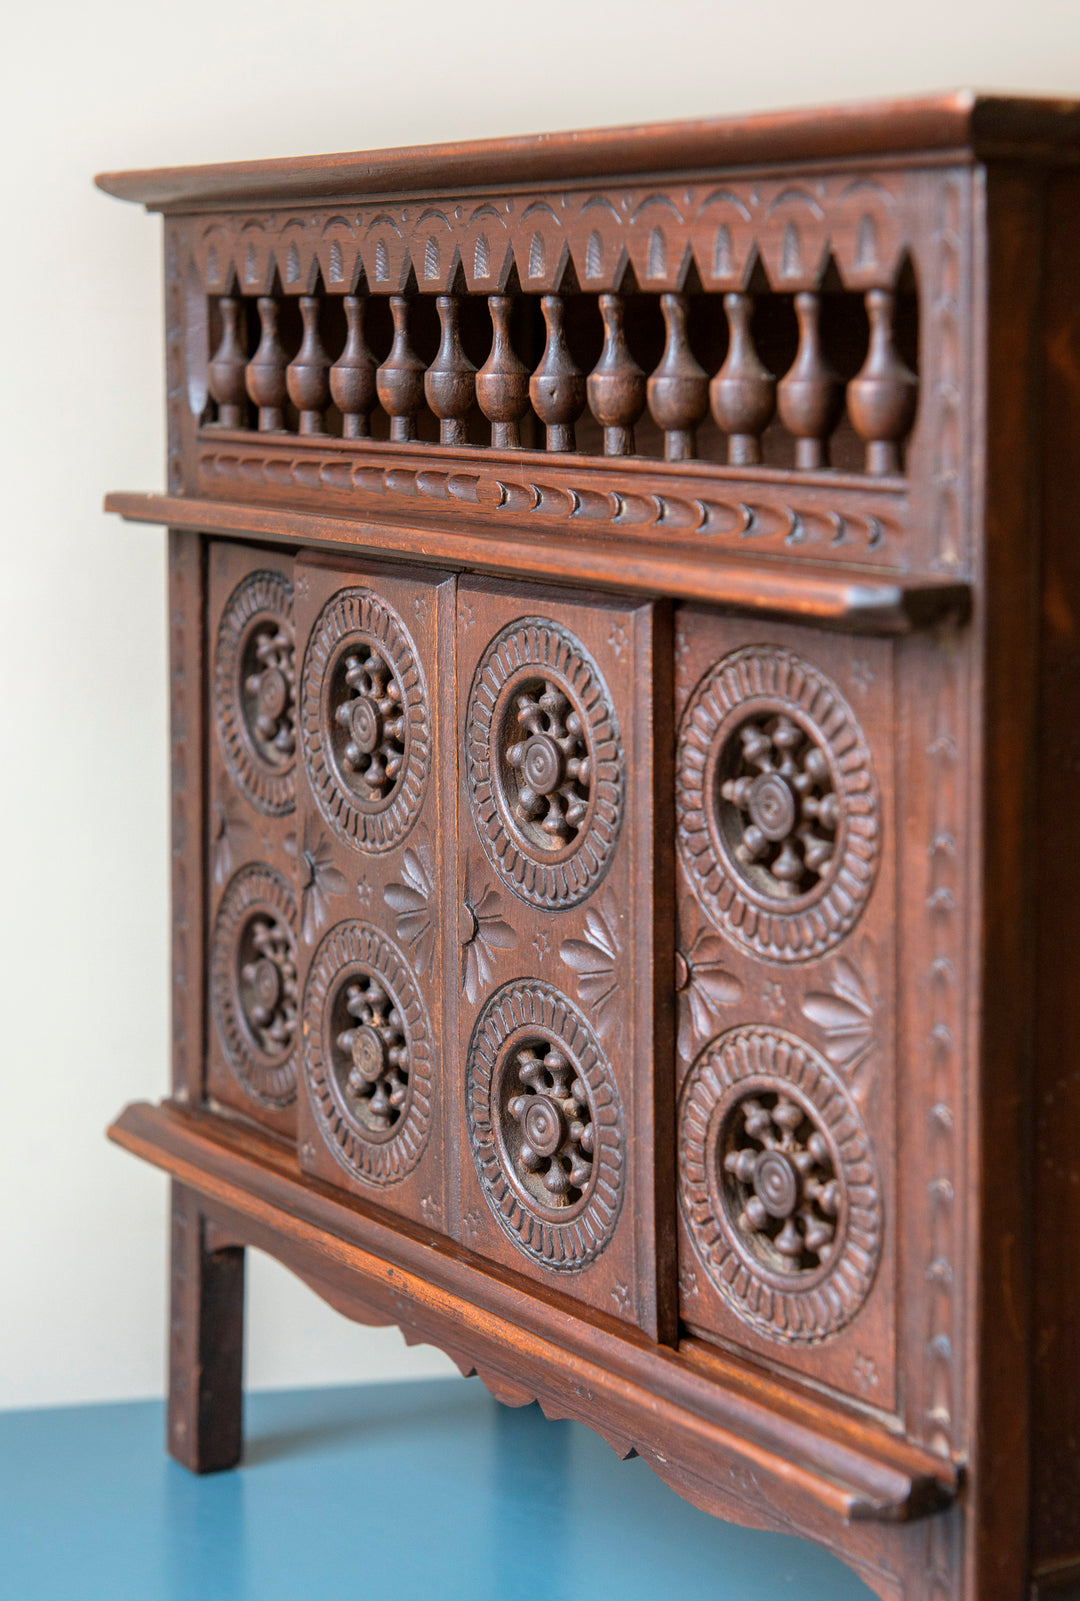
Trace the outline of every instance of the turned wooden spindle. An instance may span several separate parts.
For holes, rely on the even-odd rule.
[[[376,371],[376,382],[379,402],[390,417],[390,439],[394,442],[408,442],[415,439],[417,415],[424,400],[424,364],[411,347],[408,324],[408,301],[404,296],[394,295],[389,298],[394,328],[394,337],[389,355]]]
[[[847,409],[853,427],[866,446],[866,471],[877,476],[900,471],[900,445],[910,430],[916,407],[918,380],[902,361],[895,347],[893,325],[895,298],[893,292],[883,289],[872,289],[867,292],[865,300],[870,330],[868,352],[863,366],[847,387]]]
[[[492,345],[487,360],[475,376],[476,400],[492,426],[491,444],[493,448],[520,448],[520,420],[529,407],[529,371],[513,350],[510,337],[509,322],[512,305],[511,297],[504,295],[492,295],[487,298],[493,327]]]
[[[696,454],[696,430],[708,408],[709,387],[707,374],[691,352],[687,331],[687,301],[685,295],[666,292],[660,299],[666,330],[666,343],[662,358],[647,382],[648,403],[653,419],[664,432],[665,459],[669,461],[692,460]]]
[[[599,307],[604,326],[605,340],[600,358],[587,380],[587,392],[590,409],[604,431],[604,455],[623,456],[635,453],[634,426],[644,409],[646,398],[646,376],[629,352],[623,328],[624,298],[616,294],[601,294],[599,298]]]
[[[551,452],[569,452],[575,449],[575,422],[585,407],[586,395],[585,377],[572,358],[564,332],[564,301],[562,296],[553,294],[542,297],[541,306],[547,330],[547,340],[541,361],[530,379],[529,393],[533,408],[546,428],[546,449]]]
[[[778,386],[778,407],[781,421],[796,440],[795,467],[808,470],[821,468],[828,465],[828,441],[840,415],[843,399],[840,381],[826,360],[821,347],[820,328],[820,295],[805,291],[795,295],[795,309],[799,327],[799,342],[796,360]]]
[[[241,320],[242,302],[235,296],[224,296],[218,302],[222,323],[222,337],[208,367],[208,392],[218,407],[217,420],[221,426],[240,428],[244,426],[248,396],[245,383],[247,356]]]
[[[299,433],[314,434],[325,432],[324,414],[331,398],[328,377],[329,359],[321,343],[319,332],[319,300],[314,296],[302,296],[299,301],[303,327],[303,337],[299,351],[286,370],[288,395],[299,412]]]
[[[376,363],[364,337],[363,324],[365,300],[360,296],[346,295],[344,301],[347,329],[346,343],[340,355],[329,371],[330,394],[343,415],[343,437],[351,439],[370,437],[370,415],[376,404]]]
[[[772,418],[776,404],[776,380],[759,359],[751,332],[753,301],[750,295],[740,292],[728,292],[723,299],[729,327],[729,344],[726,359],[710,384],[710,398],[713,415],[719,427],[728,437],[728,464],[735,466],[758,465],[762,460],[761,437]]]
[[[424,385],[428,406],[440,422],[440,443],[445,446],[467,444],[466,419],[475,399],[476,369],[463,350],[459,330],[459,302],[455,296],[441,295],[436,299],[441,328],[441,342],[436,358],[425,374]]]
[[[287,395],[286,371],[287,354],[281,342],[278,325],[278,303],[273,297],[258,297],[257,305],[260,321],[260,342],[245,370],[245,381],[249,397],[258,408],[258,430],[263,431],[281,431],[284,426],[283,406]]]

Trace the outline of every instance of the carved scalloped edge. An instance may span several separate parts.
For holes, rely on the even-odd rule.
[[[512,476],[508,466],[479,471],[470,463],[445,463],[433,454],[430,465],[371,462],[363,452],[319,455],[307,452],[291,457],[289,448],[254,441],[249,445],[201,445],[198,470],[204,491],[213,496],[215,484],[241,485],[245,494],[288,486],[303,491],[331,490],[355,496],[360,503],[369,498],[406,502],[436,511],[440,503],[472,505],[493,516],[575,528],[604,527],[655,538],[692,540],[753,550],[777,546],[849,561],[856,556],[880,557],[900,543],[904,530],[892,497],[883,496],[868,510],[864,494],[858,503],[823,505],[778,494],[775,500],[761,498],[753,485],[741,485],[727,499],[718,498],[719,480],[702,475],[702,496],[664,491],[599,490],[595,485],[573,484],[567,471],[534,461],[535,452],[522,457],[523,473]]]
[[[218,213],[202,219],[194,231],[193,256],[200,283],[208,293],[268,294],[277,279],[286,294],[312,293],[320,279],[330,293],[400,293],[412,282],[424,293],[447,293],[463,283],[472,294],[504,292],[514,273],[525,293],[552,293],[576,283],[586,292],[619,291],[633,284],[656,293],[684,288],[693,269],[703,287],[714,292],[743,289],[758,263],[775,293],[815,288],[832,258],[847,289],[892,286],[915,227],[905,174],[807,176],[790,172],[775,178],[700,178],[674,183],[539,188],[504,196],[455,195],[251,212]]]

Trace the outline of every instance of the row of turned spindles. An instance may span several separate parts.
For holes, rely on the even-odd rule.
[[[389,296],[394,338],[387,358],[379,364],[364,340],[364,296],[344,296],[347,338],[340,355],[332,362],[320,342],[318,297],[299,297],[304,337],[291,362],[278,328],[279,301],[259,297],[260,340],[250,359],[244,347],[241,300],[231,295],[219,300],[223,333],[209,368],[209,388],[221,426],[244,427],[248,400],[257,407],[259,431],[282,431],[286,399],[298,410],[300,434],[322,434],[331,402],[341,411],[345,439],[367,439],[376,404],[389,415],[391,442],[415,441],[418,417],[425,404],[439,421],[442,446],[466,445],[466,424],[474,403],[490,422],[492,448],[520,449],[522,421],[531,407],[546,430],[546,450],[562,453],[576,449],[575,425],[587,406],[602,430],[605,456],[635,454],[635,426],[647,407],[664,436],[665,460],[682,462],[697,457],[696,433],[709,411],[727,438],[728,464],[749,467],[762,461],[761,437],[776,414],[795,441],[795,467],[812,471],[828,465],[828,443],[844,409],[866,448],[866,472],[880,476],[900,470],[900,448],[912,424],[918,381],[902,361],[893,339],[894,294],[874,288],[864,296],[870,329],[867,356],[858,374],[844,385],[831,368],[821,345],[819,294],[805,291],[794,296],[799,341],[794,363],[780,381],[760,362],[752,334],[753,297],[743,292],[723,295],[729,335],[726,359],[711,380],[692,352],[687,333],[687,297],[671,292],[659,297],[667,336],[660,363],[648,377],[628,349],[624,328],[624,298],[614,293],[598,296],[605,338],[599,360],[587,377],[576,365],[565,337],[563,296],[550,294],[540,300],[548,337],[541,361],[532,374],[513,349],[510,336],[511,297],[500,294],[487,297],[493,332],[490,355],[478,370],[465,354],[459,331],[459,300],[447,294],[436,298],[442,338],[434,362],[426,365],[411,347],[409,298]]]

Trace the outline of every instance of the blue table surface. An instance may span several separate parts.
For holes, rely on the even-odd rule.
[[[162,1404],[146,1402],[0,1413],[0,1596],[5,1601],[272,1601],[278,1598],[507,1601],[636,1601],[669,1595],[679,1601],[868,1601],[871,1592],[837,1559],[807,1542],[721,1524],[683,1502],[636,1459],[621,1464],[598,1437],[576,1424],[547,1422],[535,1406],[514,1411],[496,1404],[478,1384],[443,1380],[250,1395],[246,1408],[246,1461],[240,1470],[197,1479],[164,1456]]]

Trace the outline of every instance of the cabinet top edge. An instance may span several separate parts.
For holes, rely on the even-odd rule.
[[[1080,100],[984,95],[964,89],[937,96],[768,113],[300,157],[101,173],[94,180],[108,194],[165,212],[190,212],[221,205],[360,199],[382,193],[413,194],[444,188],[639,177],[788,162],[940,155],[963,161],[997,157],[1059,163],[1080,160]]]

